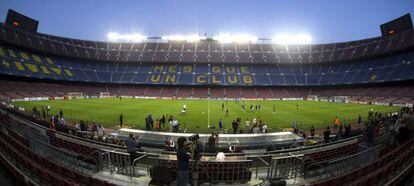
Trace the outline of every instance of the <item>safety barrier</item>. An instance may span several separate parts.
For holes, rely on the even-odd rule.
[[[268,179],[277,179],[284,180],[292,178],[295,178],[303,176],[304,172],[304,155],[293,155],[293,154],[289,156],[272,158],[268,172]]]
[[[133,176],[134,174],[134,170],[132,164],[131,157],[129,153],[122,152],[111,150],[102,150],[99,155],[100,168],[103,170],[103,169],[108,170],[112,173],[125,174],[123,175]]]
[[[196,177],[198,183],[244,183],[250,181],[252,173],[251,173],[250,169],[252,166],[252,160],[232,160],[220,161],[212,160],[210,161],[201,161],[197,163],[194,161],[190,161],[191,172],[198,173]],[[162,167],[172,172],[172,176],[176,174],[177,160],[166,159],[160,158],[151,158],[151,164],[153,169],[156,167]],[[157,173],[153,171],[151,176],[154,177]]]

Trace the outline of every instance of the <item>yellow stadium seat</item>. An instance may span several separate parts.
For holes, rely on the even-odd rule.
[[[33,64],[25,63],[25,64],[29,69],[31,71],[35,73],[39,72],[38,71],[38,70],[37,66]]]
[[[40,66],[41,69],[44,74],[50,74],[52,73],[48,70],[46,66]]]
[[[52,64],[53,64],[53,60],[51,58],[47,57],[45,58],[47,62],[47,63]]]
[[[73,77],[73,73],[68,69],[64,69],[64,70],[67,75],[67,76],[72,77]]]
[[[10,65],[4,58],[2,61],[2,65],[3,65],[7,68],[11,67],[10,66]]]
[[[21,62],[17,61],[14,62],[14,63],[17,69],[17,70],[21,71],[25,71],[25,69]]]
[[[59,75],[61,75],[61,69],[57,67],[50,67],[50,69],[54,72]]]
[[[41,63],[42,63],[42,62],[41,58],[37,55],[32,55],[33,58],[36,62]]]
[[[0,47],[0,56],[4,56],[2,57],[6,56],[4,51],[2,47]]]
[[[29,58],[28,54],[24,53],[25,52],[20,52],[21,57],[26,60],[27,60],[31,59]]]
[[[12,49],[8,49],[9,55],[10,56],[16,58],[16,54],[15,53]]]

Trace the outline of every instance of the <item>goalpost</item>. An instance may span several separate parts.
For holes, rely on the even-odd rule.
[[[110,97],[110,93],[108,92],[100,92],[100,98],[106,98]]]
[[[339,102],[348,103],[349,102],[348,97],[349,96],[335,96],[334,99],[335,102]]]
[[[83,96],[82,92],[68,92],[67,94],[70,100],[71,99],[82,99],[83,97]]]
[[[309,95],[307,99],[307,100],[314,101],[318,101],[318,96],[316,95]]]

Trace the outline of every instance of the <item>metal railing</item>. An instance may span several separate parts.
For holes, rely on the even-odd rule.
[[[296,155],[290,154],[292,155],[288,156],[272,158],[269,169],[267,178],[272,179],[277,179],[284,180],[292,178],[302,177],[304,174],[304,155]]]
[[[99,169],[98,163],[94,158],[86,156],[69,151],[65,149],[58,148],[44,142],[37,140],[30,136],[26,136],[29,140],[29,145],[31,150],[37,154],[47,159],[55,162],[59,165],[68,168],[84,173],[87,170],[96,172],[100,170]]]
[[[134,176],[134,171],[130,154],[128,153],[118,151],[110,150],[104,150],[106,149],[102,150],[101,151],[99,155],[99,161],[101,170],[108,170],[112,173],[116,172],[114,173],[122,174],[130,176]]]
[[[372,162],[378,159],[379,153],[381,146],[376,146],[371,148],[370,148],[361,152],[344,157],[332,160],[325,162],[326,165],[319,169],[305,172],[306,178],[317,177],[322,178],[320,177],[326,176],[330,177],[341,174],[359,168]]]
[[[41,134],[35,131],[31,128],[27,126],[20,124],[17,122],[13,122],[6,124],[7,128],[19,134],[24,138],[26,138],[29,144],[29,149],[38,155],[54,162],[58,165],[77,171],[84,173],[86,170],[93,171],[99,171],[98,162],[91,157],[86,156],[60,148],[54,146],[49,143],[49,139]]]

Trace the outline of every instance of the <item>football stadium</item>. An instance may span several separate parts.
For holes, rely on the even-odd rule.
[[[388,13],[378,11],[370,12],[379,18],[372,23],[380,33],[369,34],[361,38],[339,31],[331,36],[334,40],[314,41],[310,34],[283,34],[265,37],[236,32],[205,31],[201,28],[215,29],[214,24],[226,24],[221,20],[199,18],[211,9],[210,3],[153,3],[168,16],[183,16],[178,5],[199,7],[196,13],[187,12],[193,21],[188,25],[198,25],[199,34],[183,34],[193,28],[175,27],[173,18],[148,17],[147,30],[125,34],[111,31],[112,25],[107,25],[105,37],[97,36],[102,24],[120,22],[117,16],[128,15],[149,15],[151,5],[144,5],[141,13],[122,11],[117,15],[99,12],[119,3],[98,4],[86,11],[91,18],[76,16],[78,9],[68,14],[63,0],[62,5],[11,1],[2,3],[0,29],[0,177],[2,185],[261,185],[414,185],[414,30],[411,16],[413,3],[396,1],[382,6],[400,10]],[[259,18],[267,13],[259,11],[256,5],[252,5],[251,17]],[[53,26],[57,14],[67,17],[66,27],[62,27],[61,20]],[[70,27],[71,22],[83,22],[91,27]],[[97,24],[100,14],[115,17]],[[317,16],[315,26],[329,20]],[[343,14],[347,21],[366,23]],[[229,19],[244,20],[244,15],[232,15]],[[243,23],[252,29],[263,24]],[[169,28],[183,33],[168,35]],[[245,27],[230,23],[236,31]],[[163,24],[162,32],[157,31],[158,23]],[[367,27],[344,29],[350,32]],[[277,3],[269,3],[269,7],[279,8]],[[79,3],[71,3],[70,7],[81,7]],[[243,6],[226,2],[228,6]],[[179,10],[168,9],[167,4]],[[49,13],[47,8],[57,8]],[[137,2],[129,2],[133,8]]]

